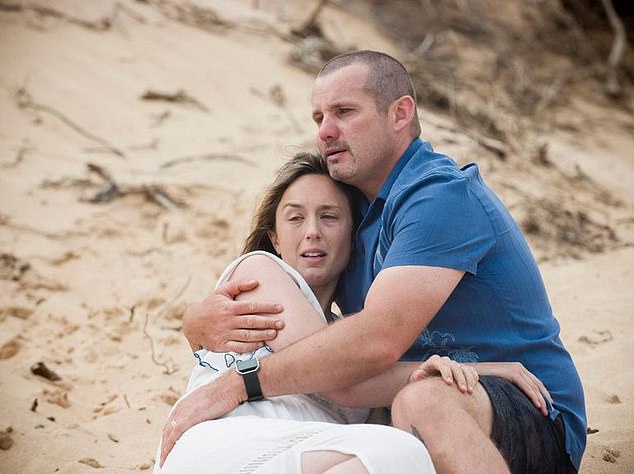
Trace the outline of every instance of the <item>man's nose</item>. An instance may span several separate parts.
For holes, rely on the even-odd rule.
[[[319,130],[318,134],[320,140],[326,143],[336,140],[339,136],[339,131],[336,125],[334,120],[328,116],[325,116],[319,126]]]

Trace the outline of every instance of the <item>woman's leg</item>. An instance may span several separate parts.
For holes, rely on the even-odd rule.
[[[356,456],[345,454],[337,451],[325,450],[320,451],[310,451],[302,453],[301,464],[301,474],[334,474],[338,473],[351,474],[367,474],[367,471],[361,461]]]

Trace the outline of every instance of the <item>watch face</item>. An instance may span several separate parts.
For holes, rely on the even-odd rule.
[[[239,373],[248,373],[257,370],[259,367],[259,363],[258,359],[252,359],[245,361],[239,361],[241,360],[236,361],[236,368]]]

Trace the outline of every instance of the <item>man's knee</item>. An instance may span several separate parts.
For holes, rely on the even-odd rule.
[[[448,385],[437,376],[406,385],[395,397],[392,407],[392,417],[394,426],[407,430],[416,422],[421,426],[434,426],[453,417],[459,417],[470,416],[488,436],[490,433],[493,413],[490,401],[486,392],[479,383],[472,394],[467,394],[459,391],[455,384]]]
[[[392,405],[392,417],[394,426],[404,429],[408,432],[413,420],[432,422],[434,418],[441,416],[446,398],[442,396],[445,391],[446,385],[441,379],[434,377],[406,385],[396,396]]]

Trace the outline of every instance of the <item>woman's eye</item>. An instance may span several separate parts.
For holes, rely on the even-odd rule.
[[[303,218],[302,216],[298,215],[292,215],[294,216],[289,216],[288,219],[289,222],[297,222],[302,220]]]
[[[338,216],[333,214],[326,214],[322,216],[322,219],[329,220],[337,220],[338,218]]]

